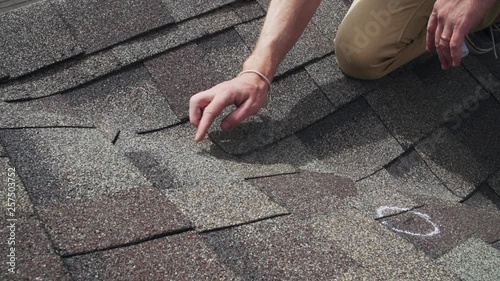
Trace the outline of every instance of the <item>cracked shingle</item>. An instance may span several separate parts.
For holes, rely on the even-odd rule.
[[[313,161],[302,167],[307,170],[333,173],[340,176],[346,176],[355,179],[360,179],[369,175],[380,169],[403,152],[402,148],[386,129],[365,101],[360,100],[353,103],[305,129],[297,133],[297,135],[317,160]]]
[[[25,127],[65,125],[82,126],[98,126],[111,141],[119,129],[124,137],[126,131],[130,134],[137,132],[152,130],[168,126],[180,122],[171,110],[164,96],[157,90],[156,85],[145,68],[139,66],[107,77],[65,93],[44,98],[20,103],[9,103],[2,105],[12,117],[5,120],[6,124],[1,124],[2,127]]]
[[[17,77],[51,64],[68,58],[76,55],[80,53],[80,49],[65,23],[57,14],[54,9],[53,4],[49,1],[43,1],[34,4],[0,14],[0,36],[2,40],[0,43],[0,67],[3,67],[11,77]]]
[[[192,233],[187,233],[153,240],[126,247],[64,259],[74,280],[140,280],[145,278],[152,280],[238,280],[230,270],[223,263],[219,262],[213,250],[209,249],[197,235]]]
[[[110,46],[145,32],[173,22],[170,12],[160,0],[149,1],[131,0],[125,2],[117,0],[112,0],[103,2],[96,0],[58,0],[55,4],[62,16],[74,32],[75,36],[79,43],[86,53],[91,53]]]
[[[278,68],[276,75],[280,75],[288,71],[298,67],[314,59],[319,58],[333,51],[333,45],[326,39],[324,37],[313,23],[310,23],[306,28],[302,36],[287,55]],[[260,19],[261,20],[256,20],[236,26],[235,28],[240,35],[242,37],[249,48],[253,48],[257,40],[260,33],[255,31],[262,29],[264,20]]]
[[[144,186],[141,188],[133,189],[104,196],[90,200],[75,201],[67,200],[62,203],[54,203],[38,207],[38,213],[44,222],[45,226],[51,237],[55,248],[59,254],[64,256],[78,254],[136,242],[174,232],[185,230],[191,227],[190,223],[180,212],[166,196],[154,189]]]
[[[194,132],[190,124],[184,124],[166,130],[122,141],[119,145],[120,149],[129,157],[136,158],[132,160],[152,183],[157,188],[165,189],[167,194],[171,199],[195,225],[197,230],[201,231],[234,225],[287,213],[285,209],[273,202],[256,188],[245,182],[230,167],[231,163],[226,160],[217,158],[204,146],[193,141]],[[151,158],[158,164],[154,167],[141,161]],[[168,174],[173,180],[167,182],[159,179]],[[150,158],[136,157],[147,150]]]

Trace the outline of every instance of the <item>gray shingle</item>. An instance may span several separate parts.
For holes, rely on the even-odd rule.
[[[257,116],[257,122],[249,120],[233,130],[225,132],[221,131],[212,131],[210,135],[226,152],[233,154],[245,154],[255,149],[272,143],[296,132],[306,127],[320,119],[326,116],[334,110],[334,107],[315,84],[305,71],[301,71],[275,83],[272,90],[270,100],[265,108]]]
[[[317,27],[311,22],[306,28],[302,36],[285,58],[278,69],[277,74],[278,76],[290,70],[298,67],[312,60],[323,56],[329,53],[333,52],[333,45],[322,35]],[[256,43],[262,27],[264,20],[260,19],[261,20],[256,20],[236,26],[235,28],[240,35],[245,41],[249,48],[253,48]]]
[[[343,74],[337,64],[335,57],[331,56],[328,56],[310,65],[304,66],[307,71],[335,106],[339,107],[348,103],[360,96],[387,82],[388,78],[380,80],[367,80],[363,81],[351,78]]]
[[[406,196],[413,198],[426,197],[431,197],[446,201],[457,202],[462,199],[455,195],[434,175],[425,162],[416,151],[412,149],[403,154],[385,168],[392,178],[398,181],[396,189]]]
[[[33,201],[36,205],[59,202],[71,199],[93,198],[101,195],[134,188],[146,187],[150,185],[124,157],[117,153],[116,149],[96,129],[49,128],[47,129],[28,129],[6,130],[0,131],[5,147],[21,178]]]
[[[225,265],[218,261],[214,252],[206,246],[196,234],[186,233],[165,238],[161,238],[131,246],[64,259],[74,280],[140,280],[146,278],[151,280],[238,280],[234,275]]]
[[[59,0],[55,3],[59,11],[74,32],[76,38],[86,53],[91,53],[110,46],[145,32],[173,22],[173,20],[167,7],[159,0],[150,1],[130,0],[126,2],[116,0],[112,0],[104,2],[96,0]]]
[[[342,0],[323,0],[320,5],[312,20],[318,27],[321,31],[325,37],[327,37],[332,45],[333,46],[337,30],[340,24],[347,12],[349,8],[349,4]]]
[[[398,189],[402,183],[389,175],[384,169],[374,174],[357,182],[356,183],[356,188],[359,195],[348,200],[350,205],[357,209],[366,213],[373,218],[378,218],[402,212],[404,210],[414,208],[422,204],[418,201],[414,200],[400,193]]]
[[[440,75],[431,77],[423,82],[414,75],[408,74],[398,78],[387,87],[381,88],[367,95],[367,100],[402,145],[406,148],[414,144],[420,139],[448,120],[454,121],[460,113],[455,111],[480,96],[484,97],[488,95],[464,69],[456,69],[446,75],[446,79]]]
[[[369,175],[380,169],[403,152],[402,148],[388,132],[380,121],[364,100],[359,100],[338,111],[324,119],[301,131],[297,135],[309,149],[311,154],[318,159],[302,167],[308,170],[333,173],[340,176],[346,176],[355,179],[359,179]]]
[[[4,118],[0,121],[0,128],[22,128],[45,127],[94,127],[94,121],[87,119],[80,119],[71,115],[62,108],[58,108],[62,104],[54,103],[48,105],[49,100],[45,101],[35,100],[37,101],[18,103],[10,103],[0,102],[0,111],[8,117]]]
[[[498,208],[500,211],[500,197],[486,182],[477,188],[472,195],[463,202],[468,205],[477,207],[482,208],[491,208],[493,209]]]
[[[500,147],[498,146],[499,132],[497,129],[500,121],[500,105],[491,97],[487,100],[482,101],[477,105],[477,110],[466,112],[462,115],[448,128],[444,128],[437,130],[416,146],[418,151],[433,171],[446,185],[451,190],[458,196],[465,197],[472,191],[500,168]]]
[[[56,255],[51,247],[51,243],[46,235],[42,225],[33,212],[33,207],[28,195],[21,181],[16,173],[8,168],[14,168],[9,162],[7,158],[0,158],[0,182],[5,185],[0,192],[0,200],[4,209],[0,214],[0,235],[5,238],[5,242],[0,244],[0,250],[4,253],[0,259],[5,268],[0,273],[0,279],[5,280],[31,280],[35,279],[44,280],[70,280],[69,276],[59,256]],[[10,253],[10,247],[15,247],[15,261],[16,273],[14,274],[9,272],[7,263],[11,258],[6,256]],[[9,244],[7,238],[11,236],[11,229],[6,227],[15,222],[15,240],[11,240],[17,244]],[[7,182],[15,184],[9,188],[15,190],[16,197],[14,201],[7,199],[8,193],[12,192],[8,187]],[[7,203],[11,204],[15,201],[15,212],[12,212],[13,216],[9,216],[12,210],[7,209]],[[8,219],[15,219],[18,221],[8,221]],[[16,174],[13,178],[11,174]]]
[[[493,190],[500,196],[500,171],[498,171],[498,172],[489,179],[488,178],[488,183]]]
[[[207,32],[198,19],[196,18],[181,23],[169,26],[169,27],[154,31],[146,35],[123,43],[112,48],[112,52],[116,55],[122,64],[127,65],[153,56],[183,44],[200,37],[204,36]]]
[[[2,40],[0,44],[0,66],[4,68],[11,77],[17,77],[48,65],[68,58],[80,53],[80,49],[63,20],[59,17],[50,1],[43,1],[4,13],[0,14],[0,26],[2,26],[0,33]]]
[[[1,124],[2,127],[25,127],[66,125],[79,126],[97,126],[103,130],[109,139],[113,139],[119,129],[124,137],[126,131],[130,134],[137,132],[152,130],[168,126],[178,122],[178,119],[170,109],[165,97],[157,90],[156,85],[145,68],[141,66],[117,73],[66,93],[21,103],[9,103],[2,106],[9,112],[11,117],[6,120],[7,124]]]
[[[1,140],[0,143],[0,157],[6,157],[8,156],[6,151],[1,143]]]
[[[0,65],[0,82],[2,82],[7,79],[8,79],[9,75],[8,77],[8,74],[5,69],[3,69]]]
[[[463,65],[479,82],[485,89],[491,93],[500,101],[500,73],[498,70],[498,63],[494,57],[494,54],[490,53],[483,56],[470,56],[466,57],[463,61]]]
[[[185,124],[162,131],[126,140],[119,143],[121,150],[130,157],[136,157],[135,152],[148,151],[150,156],[154,156],[153,161],[158,164],[153,168],[138,160],[132,162],[143,166],[141,169],[152,183],[158,187],[167,189],[167,193],[172,200],[190,219],[199,231],[234,225],[287,213],[287,211],[273,202],[265,195],[249,184],[243,181],[230,167],[230,162],[216,158],[206,146],[209,142],[198,144],[193,141],[194,131],[190,124]],[[171,183],[157,180],[168,175],[174,179]]]
[[[197,0],[164,0],[163,2],[169,9],[172,13],[176,21],[181,21],[201,14],[206,12],[236,1],[237,0],[215,0],[211,1]]]
[[[209,233],[203,235],[204,241],[216,251],[219,258],[244,280],[331,280],[357,265],[336,243],[319,235],[310,220],[288,216]]]
[[[439,259],[440,263],[444,264],[458,275],[461,279],[466,281],[473,280],[491,281],[500,280],[500,267],[498,266],[500,263],[500,252],[484,242],[478,239],[469,239]]]
[[[80,85],[107,74],[121,66],[113,54],[109,51],[104,51],[85,57],[72,59],[50,67],[46,68],[31,75],[12,81],[0,86],[1,100],[12,100],[30,98],[37,98],[51,95]]]
[[[157,82],[162,91],[166,95],[170,105],[179,118],[186,118],[188,115],[189,101],[190,97],[198,92],[205,90],[235,76],[240,69],[242,63],[249,51],[239,37],[237,33],[232,30],[217,35],[199,43],[194,43],[180,48],[148,61],[145,64],[151,74]]]
[[[457,204],[440,201],[434,201],[428,200],[425,206],[415,210],[381,220],[383,224],[414,244],[418,248],[433,258],[438,258],[463,242],[472,237],[480,238],[490,243],[496,241],[500,238],[500,212],[489,209],[476,208],[461,204]]]
[[[242,21],[231,6],[227,6],[225,7],[200,17],[198,18],[205,29],[210,34],[212,34],[219,31],[233,26],[240,23]]]
[[[338,177],[332,174],[327,174],[302,171],[298,173],[259,178],[248,181],[258,187],[269,196],[272,200],[285,207],[294,215],[302,215],[321,214],[328,213],[342,206],[342,199],[358,195],[356,189],[352,180],[346,178]]]
[[[43,221],[54,245],[59,254],[64,256],[90,252],[149,239],[170,233],[185,230],[191,227],[190,223],[170,201],[167,197],[156,190],[145,187],[116,193],[91,200],[75,201],[66,201],[62,203],[50,204],[38,207],[38,213]]]
[[[231,5],[235,8],[233,9],[243,22],[249,21],[263,16],[266,15],[264,11],[258,3],[252,0],[248,1],[242,1],[236,2]]]
[[[333,241],[340,246],[341,250],[347,253],[363,268],[370,271],[381,280],[456,280],[451,273],[442,266],[436,264],[421,252],[416,250],[409,242],[386,229],[374,221],[351,209],[341,209],[334,214],[327,216],[318,217],[313,224],[317,233]]]

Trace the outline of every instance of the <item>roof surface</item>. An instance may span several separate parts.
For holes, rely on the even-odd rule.
[[[436,55],[425,55],[382,80],[366,82],[347,78],[338,70],[333,51],[333,37],[350,3],[338,0],[325,0],[305,33],[280,67],[268,106],[237,129],[222,133],[216,123],[206,141],[194,143],[194,129],[187,120],[189,96],[235,76],[255,43],[269,1],[81,0],[48,0],[44,1],[1,1],[0,20],[0,130],[1,202],[2,271],[1,280],[447,280],[500,280],[500,62],[491,55],[466,57],[461,68],[442,72]],[[11,248],[15,249],[15,275],[8,272]],[[16,190],[15,200],[8,188],[8,181]],[[15,201],[15,211],[7,207]]]

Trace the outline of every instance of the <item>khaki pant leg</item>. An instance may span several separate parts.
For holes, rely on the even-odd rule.
[[[339,27],[335,42],[335,50],[338,63],[343,72],[349,76],[361,79],[378,79],[407,63],[425,52],[426,34],[426,29],[429,16],[433,8],[435,0],[356,0],[353,4]],[[494,22],[500,12],[500,4],[482,21],[481,25],[490,24]]]

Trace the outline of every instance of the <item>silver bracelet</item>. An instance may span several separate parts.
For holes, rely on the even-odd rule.
[[[240,76],[243,74],[248,73],[252,73],[256,74],[264,80],[267,84],[269,89],[268,90],[269,93],[271,90],[271,83],[269,79],[262,73],[256,70],[244,70],[237,75]]]

